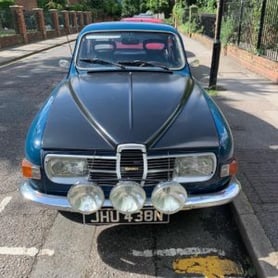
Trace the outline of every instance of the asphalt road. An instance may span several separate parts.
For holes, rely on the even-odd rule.
[[[247,255],[232,216],[229,205],[216,208],[182,212],[172,216],[170,224],[162,225],[136,225],[128,226],[124,225],[94,226],[83,225],[67,214],[62,214],[35,206],[22,200],[18,191],[18,187],[22,180],[20,172],[20,164],[24,154],[24,141],[27,129],[32,119],[52,89],[65,75],[65,71],[57,66],[60,58],[67,58],[71,55],[67,45],[37,54],[8,66],[0,68],[0,144],[1,148],[0,157],[0,277],[75,277],[209,277],[255,277],[254,270]]]

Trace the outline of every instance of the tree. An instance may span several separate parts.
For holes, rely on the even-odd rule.
[[[64,9],[66,7],[67,3],[67,1],[65,0],[39,0],[38,2],[38,6],[44,9]]]
[[[215,0],[197,0],[196,4],[200,9],[201,11],[205,13],[209,13],[216,14],[217,5],[217,1]]]
[[[85,2],[86,6],[97,13],[104,13],[105,15],[114,16],[120,16],[121,14],[121,4],[116,0],[87,0],[83,2]]]
[[[0,7],[1,11],[3,9],[9,9],[10,4],[11,5],[14,5],[15,4],[15,0],[0,0]]]
[[[155,13],[164,13],[168,15],[171,13],[172,7],[174,2],[171,0],[122,0],[121,5],[122,3],[122,16],[132,16],[141,13],[146,12],[150,10]]]
[[[110,16],[120,16],[121,12],[121,8],[120,4],[116,1],[112,0],[104,0],[103,3],[103,9],[105,13],[106,14]]]
[[[148,8],[154,12],[156,13],[160,13],[165,11],[169,6],[169,1],[167,0],[148,0],[147,3]]]
[[[155,13],[164,13],[166,18],[170,17],[170,15],[172,12],[173,7],[175,3],[175,0],[147,0],[147,5],[148,9],[152,10]]]
[[[141,12],[140,7],[141,4],[144,5],[143,1],[137,0],[122,0],[121,4],[122,6],[122,16],[126,17],[135,15]]]

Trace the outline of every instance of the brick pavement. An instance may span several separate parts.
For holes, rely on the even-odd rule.
[[[278,277],[278,155],[278,86],[270,81],[243,68],[232,59],[226,56],[221,55],[218,79],[218,86],[217,95],[214,99],[220,107],[231,126],[235,142],[235,154],[239,164],[239,172],[238,177],[241,182],[243,191],[247,198],[247,205],[251,204],[251,208],[242,212],[242,216],[240,221],[244,230],[244,234],[247,235],[246,241],[249,241],[249,252],[254,255],[253,258],[257,267],[259,277]],[[211,57],[211,49],[192,39],[184,37],[186,48],[189,52],[189,62],[197,58],[200,62],[200,67],[192,69],[193,75],[201,82],[204,87],[208,87],[209,72]],[[238,199],[235,203],[236,211],[241,211],[244,206]],[[257,221],[257,225],[249,225],[251,221],[243,220],[246,215],[251,219]],[[267,241],[267,248],[260,246],[260,241]]]

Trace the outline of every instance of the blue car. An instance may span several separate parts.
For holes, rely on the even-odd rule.
[[[165,24],[142,22],[121,22],[97,23],[86,26],[79,34],[67,76],[53,91],[33,121],[27,134],[22,170],[25,182],[19,187],[23,197],[37,204],[63,211],[77,212],[83,215],[87,223],[169,223],[170,215],[178,211],[222,205],[234,199],[240,191],[240,184],[236,178],[237,163],[234,157],[234,149],[231,131],[223,115],[214,102],[192,76],[181,37],[175,28]]]

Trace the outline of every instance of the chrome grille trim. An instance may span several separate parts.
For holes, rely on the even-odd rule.
[[[131,150],[137,151],[141,151],[142,155],[143,165],[143,172],[140,181],[141,186],[143,186],[145,182],[145,180],[147,176],[148,167],[147,166],[147,160],[146,149],[145,145],[139,144],[122,144],[117,147],[117,163],[116,168],[117,176],[119,180],[122,179],[121,166],[121,160],[122,152],[125,151],[133,151]]]
[[[153,170],[148,170],[148,174],[155,173],[160,173],[168,171],[169,172],[173,172],[174,168],[169,168],[171,169],[167,169]]]
[[[116,164],[116,156],[107,156],[109,157],[103,156],[93,156],[91,157],[86,159],[88,160],[89,180],[97,182],[100,185],[106,185],[115,184],[117,183]]]
[[[96,170],[92,169],[91,171],[89,168],[89,172],[92,173],[105,173],[116,174],[116,171],[110,170]]]

